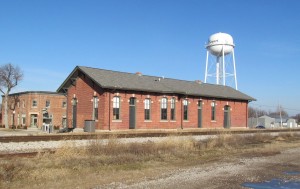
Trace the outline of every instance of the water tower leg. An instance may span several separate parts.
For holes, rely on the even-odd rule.
[[[222,45],[222,61],[223,75],[222,73],[223,77],[223,85],[225,86],[226,83],[225,78],[225,62],[224,49],[224,45]]]
[[[216,65],[216,84],[218,84],[219,86],[220,74],[220,58],[218,55]]]
[[[209,51],[207,51],[206,62],[205,74],[205,78],[204,83],[208,82],[207,81],[207,77],[208,73],[207,74],[208,65],[208,61]]]
[[[234,48],[232,51],[233,61],[234,73],[235,83],[235,87],[237,91],[238,89],[237,85],[237,81],[236,70],[235,61]]]

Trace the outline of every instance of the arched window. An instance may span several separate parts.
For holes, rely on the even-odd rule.
[[[151,120],[151,99],[147,98],[146,100],[145,98],[144,105],[144,110],[145,108],[144,115],[145,113],[144,118],[146,120]]]
[[[119,120],[120,118],[120,97],[116,96],[114,97],[113,98],[113,119],[115,120]]]
[[[188,120],[188,100],[186,99],[184,100],[183,101],[183,120]]]
[[[166,99],[165,97],[161,99],[161,120],[167,120],[167,97]]]
[[[97,96],[94,96],[93,99],[93,120],[98,120],[98,101],[99,101]]]
[[[176,116],[176,100],[173,96],[173,98],[171,98],[171,120],[175,120],[176,119],[175,114]]]
[[[216,105],[215,101],[212,101],[211,104],[211,120],[214,121],[216,120]]]

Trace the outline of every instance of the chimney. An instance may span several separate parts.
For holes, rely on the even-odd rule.
[[[200,80],[195,80],[196,83],[201,84],[202,84],[202,81]]]
[[[136,72],[136,75],[141,76],[142,76],[142,73],[140,72]]]

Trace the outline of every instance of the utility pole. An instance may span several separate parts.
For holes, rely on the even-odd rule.
[[[281,128],[282,126],[282,118],[281,107],[282,106],[278,105],[279,107],[280,121],[281,126],[280,124]]]
[[[258,118],[257,109],[255,109],[256,115],[256,126],[258,126]]]

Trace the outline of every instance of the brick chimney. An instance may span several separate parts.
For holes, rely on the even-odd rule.
[[[140,72],[136,72],[136,75],[141,76],[142,76],[142,73]]]

